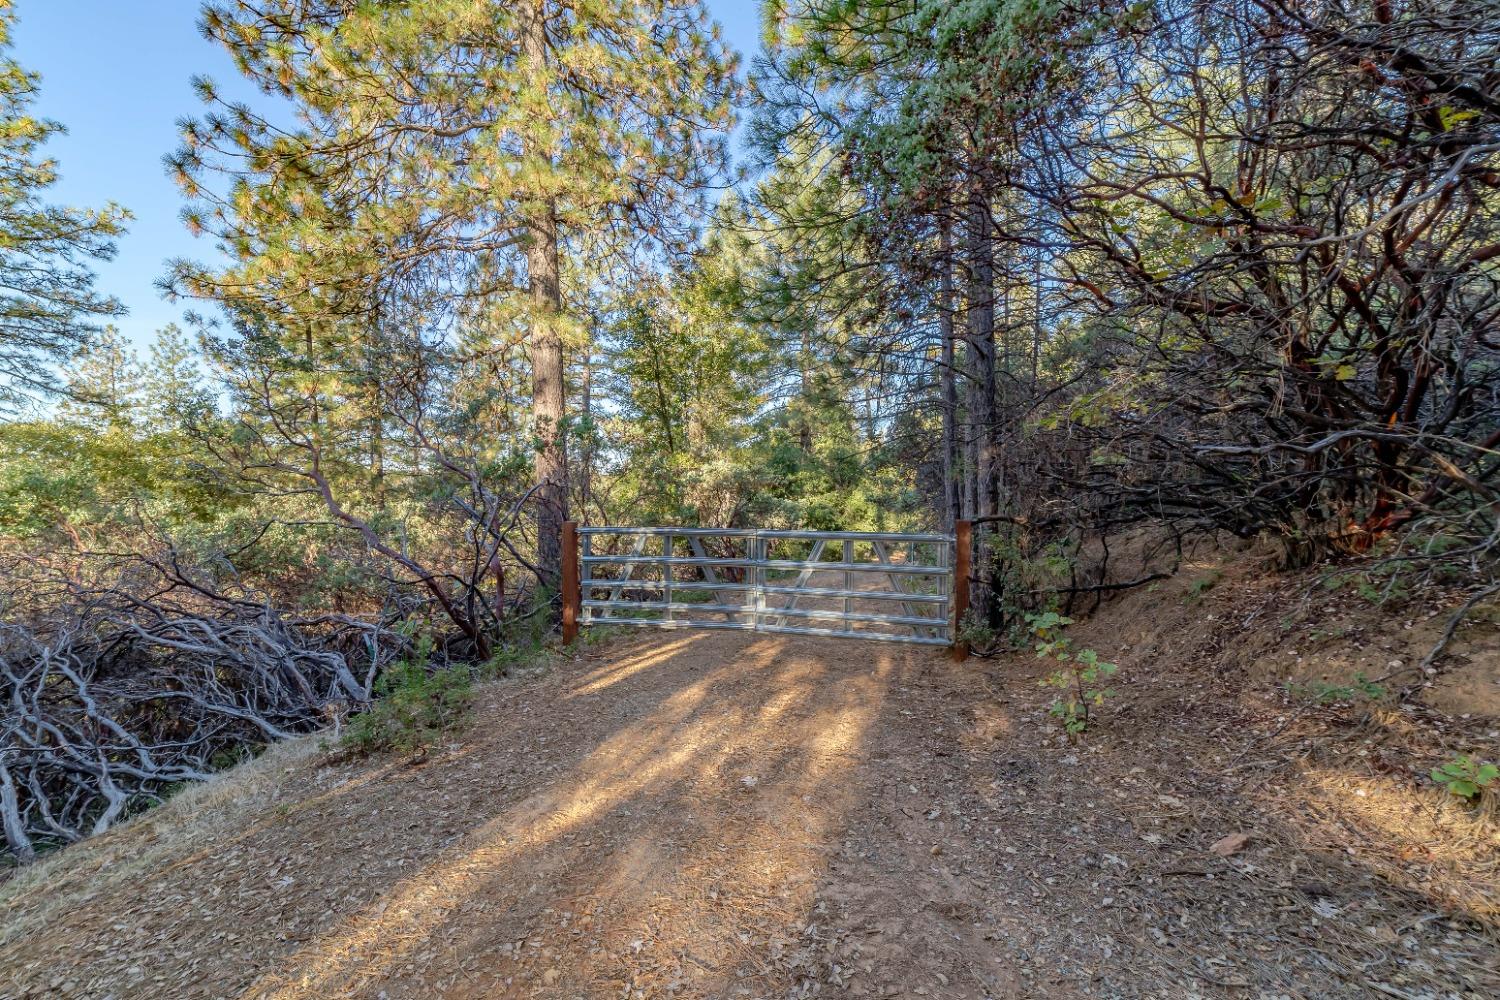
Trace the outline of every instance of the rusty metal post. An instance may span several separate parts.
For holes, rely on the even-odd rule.
[[[953,636],[952,655],[955,662],[962,662],[967,659],[969,651],[967,643],[961,642],[958,633],[962,620],[969,609],[972,544],[972,522],[968,520],[957,520],[954,525],[955,535],[954,583],[952,593],[953,615]]]
[[[572,644],[577,636],[581,605],[581,589],[580,582],[578,525],[576,521],[565,521],[562,526],[561,542],[562,572],[562,636],[564,644]]]

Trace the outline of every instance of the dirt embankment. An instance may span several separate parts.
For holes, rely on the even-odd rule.
[[[340,763],[307,742],[292,745],[0,886],[0,997],[949,997],[1487,997],[1500,994],[1500,849],[1495,822],[1449,801],[1421,777],[1434,760],[1455,749],[1497,756],[1500,722],[1481,707],[1494,625],[1470,624],[1436,675],[1392,678],[1384,686],[1432,683],[1404,707],[1383,699],[1305,697],[1320,670],[1337,686],[1356,670],[1373,678],[1419,659],[1445,619],[1417,606],[1394,618],[1297,580],[1206,560],[1153,590],[1133,591],[1075,628],[1076,640],[1122,665],[1100,726],[1076,747],[1059,739],[1031,656],[953,665],[937,652],[855,642],[714,633],[645,634],[596,648],[539,675],[487,687],[470,726],[452,745],[416,759]],[[1454,714],[1454,690],[1474,705]]]

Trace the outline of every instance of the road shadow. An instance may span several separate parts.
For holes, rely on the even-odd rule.
[[[480,724],[495,726],[483,746],[426,767],[469,770],[477,760],[545,774],[512,801],[478,802],[451,844],[307,941],[243,991],[245,998],[302,998],[351,995],[548,996],[701,995],[759,976],[780,935],[804,912],[846,815],[863,793],[848,780],[880,718],[888,686],[932,653],[850,642],[699,634],[652,638],[535,691],[519,718],[494,719],[496,705]],[[416,788],[405,805],[418,820],[425,795]]]

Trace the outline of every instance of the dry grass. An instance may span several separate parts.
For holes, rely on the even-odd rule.
[[[273,814],[276,803],[301,795],[293,776],[306,773],[319,754],[322,737],[314,735],[276,744],[255,758],[219,774],[214,780],[187,786],[162,805],[119,824],[105,834],[90,839],[15,872],[0,885],[0,947],[57,920],[94,899],[192,858],[209,845],[222,843]]]
[[[1438,788],[1419,787],[1396,777],[1327,767],[1300,768],[1294,782],[1302,789],[1304,809],[1289,814],[1307,845],[1333,852],[1344,851],[1381,875],[1388,883],[1424,893],[1441,910],[1461,914],[1500,932],[1500,830],[1493,798],[1477,809]]]

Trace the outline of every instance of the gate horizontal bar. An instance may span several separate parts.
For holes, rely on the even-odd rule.
[[[783,634],[862,639],[923,645],[950,646],[950,639],[899,635],[868,631],[851,632],[837,629],[809,628],[790,626],[778,626],[745,622],[708,622],[636,618],[607,618],[589,618],[587,625],[612,625],[645,626],[667,629],[694,629],[756,631]]]
[[[696,611],[724,613],[753,613],[755,609],[752,604],[709,604],[685,602],[637,601],[611,600],[584,600],[581,605],[586,608],[632,609],[649,610]]]
[[[896,591],[865,591],[819,588],[808,588],[765,586],[761,592],[768,594],[805,596],[815,598],[896,600],[917,603],[945,604],[949,598],[941,595],[910,594]],[[674,588],[681,585],[674,583]]]
[[[897,591],[864,591],[824,588],[767,586],[759,589],[755,585],[721,582],[673,580],[672,590],[714,591],[752,593],[758,589],[765,594],[814,598],[895,601],[941,605],[948,603],[948,597],[941,595],[908,593]],[[580,587],[586,593],[591,590],[607,590],[625,592],[660,591],[665,587],[662,581],[626,581],[604,578],[592,578],[581,581]]]
[[[792,570],[811,569],[815,571],[838,571],[886,573],[899,573],[917,575],[947,575],[950,571],[949,567],[861,562],[817,562],[793,560],[766,560],[757,564],[768,569],[783,569]]]
[[[947,647],[951,644],[949,639],[898,635],[866,631],[851,632],[842,630],[769,625],[761,623],[754,630],[762,632],[860,639]]]
[[[945,619],[934,617],[912,616],[896,616],[850,613],[836,611],[813,609],[765,607],[760,614],[762,618],[791,617],[824,620],[829,620],[899,625],[907,625],[946,628],[947,623]]]
[[[628,564],[751,568],[765,563],[747,558],[679,557],[669,557],[645,555],[587,555],[582,560],[585,565],[612,564]]]
[[[751,631],[755,630],[754,622],[710,622],[657,619],[623,618],[606,617],[589,619],[586,624],[595,625],[614,625],[647,626],[668,629],[685,629],[736,630]],[[830,633],[841,635],[845,633]]]
[[[578,534],[599,535],[628,535],[751,538],[871,541],[894,541],[932,543],[954,542],[954,536],[939,534],[782,530],[644,527],[637,528],[592,527],[579,526]]]
[[[946,629],[949,623],[943,618],[919,616],[890,616],[812,609],[766,607],[759,612],[761,618],[793,617],[807,619],[839,621]],[[702,604],[676,602],[614,601],[586,600],[581,603],[584,608],[653,611],[673,611],[733,614],[756,614],[756,608],[752,605]]]
[[[636,580],[625,580],[601,578],[591,578],[581,582],[580,586],[584,588],[607,589],[625,591],[660,590],[663,586],[662,581]],[[730,592],[750,592],[756,589],[753,584],[742,584],[723,582],[695,581],[684,581],[674,580],[671,587],[675,590],[714,590]]]
[[[755,529],[674,528],[650,527],[623,528],[595,526],[586,527],[580,526],[578,530],[580,534],[599,535],[646,535],[650,536],[673,535],[699,537],[755,537],[759,532]]]
[[[583,537],[572,599],[582,620],[591,624],[680,629],[751,631],[939,646],[951,646],[956,632],[948,614],[966,583],[957,549],[967,523],[961,522],[955,535],[923,533],[644,527],[576,527]],[[936,545],[931,564],[901,564],[896,546],[909,545],[903,555],[915,561],[918,544]],[[700,539],[724,538],[728,555],[710,555]],[[857,590],[855,574],[884,576],[884,581],[867,581],[883,590]],[[833,586],[808,586],[816,573],[836,573]],[[598,547],[617,550],[619,554],[597,553],[589,543],[600,536],[616,538]],[[656,554],[645,553],[649,536],[664,539]],[[687,555],[672,540],[680,537],[691,546]],[[877,609],[894,601],[901,604],[886,615]],[[873,561],[855,561],[872,549]],[[809,558],[772,558],[805,553]]]
[[[816,531],[788,530],[762,530],[757,533],[760,538],[785,539],[813,539],[863,541],[897,541],[939,543],[953,541],[953,536],[938,534],[862,532]]]
[[[706,557],[669,557],[642,555],[627,555],[609,556],[589,555],[582,558],[584,565],[608,564],[754,568],[778,570],[803,570],[843,572],[896,573],[919,575],[946,575],[952,571],[948,567],[869,562],[831,562],[796,560],[719,559]]]

